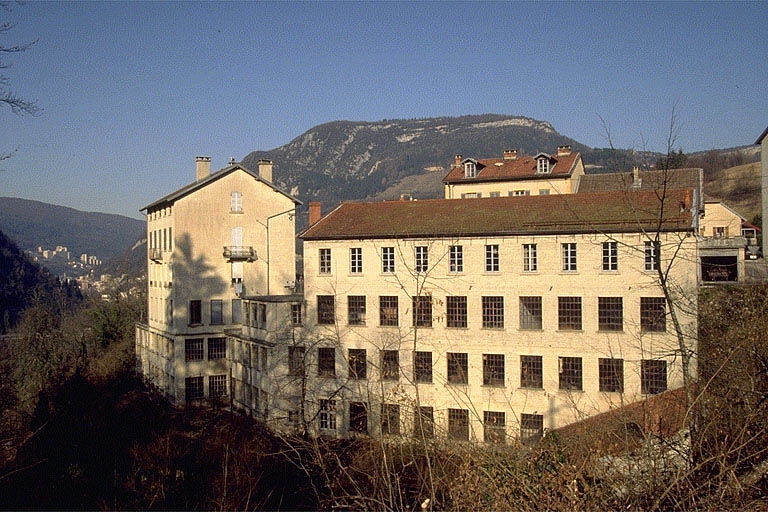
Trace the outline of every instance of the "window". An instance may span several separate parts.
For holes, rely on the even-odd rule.
[[[449,247],[449,271],[452,273],[459,273],[463,272],[463,246],[458,245],[454,245]]]
[[[641,393],[646,394],[658,394],[667,390],[667,362],[663,360],[641,360]]]
[[[477,174],[477,168],[475,163],[470,161],[468,161],[464,163],[464,171],[465,177],[475,177]]]
[[[432,383],[432,352],[420,351],[416,351],[414,354],[414,380],[418,383]]]
[[[242,299],[232,299],[232,324],[242,324],[243,320],[242,313]]]
[[[323,377],[336,377],[335,366],[335,349],[331,347],[320,347],[318,350],[318,376]]]
[[[499,247],[496,243],[491,245],[485,245],[485,272],[499,272]]]
[[[319,413],[318,417],[319,427],[322,430],[336,430],[337,426],[336,415],[336,400],[331,400],[321,399],[320,402]]]
[[[582,359],[579,357],[559,357],[559,388],[562,390],[582,390]]]
[[[492,444],[505,444],[506,431],[505,418],[505,412],[488,411],[484,411],[483,415],[484,425],[484,442]]]
[[[520,320],[520,329],[527,330],[542,330],[542,297],[538,296],[519,296]]]
[[[399,312],[398,303],[398,296],[379,296],[380,322],[380,326],[396,326],[399,324],[398,319]]]
[[[293,326],[301,326],[303,322],[303,318],[302,305],[300,304],[291,304],[291,320]]]
[[[543,416],[538,414],[528,414],[522,413],[520,421],[520,440],[523,445],[535,445],[543,436]]]
[[[319,251],[319,274],[331,274],[331,249],[327,248],[320,248]]]
[[[544,157],[540,157],[542,158],[537,159],[537,173],[541,174],[545,174],[550,172],[550,163],[548,159]]]
[[[335,323],[335,303],[334,296],[318,295],[317,298],[317,312],[318,316],[317,323],[324,325],[331,325]]]
[[[449,384],[468,384],[468,353],[455,353],[447,352],[447,379]]]
[[[357,274],[362,273],[363,269],[362,264],[362,248],[350,248],[350,273]]]
[[[226,338],[222,337],[216,338],[208,338],[208,360],[220,359],[224,359],[226,356]]]
[[[558,326],[559,330],[582,330],[582,306],[581,297],[558,297]]]
[[[366,296],[348,296],[348,325],[365,325],[366,300]]]
[[[618,271],[618,245],[616,241],[602,242],[602,271]]]
[[[349,428],[351,432],[368,433],[368,422],[367,405],[363,402],[350,402],[349,407],[350,407],[349,412],[350,415],[349,420]]]
[[[348,353],[349,375],[350,379],[367,379],[367,372],[366,349],[349,349]]]
[[[434,418],[433,407],[429,406],[418,406],[414,412],[414,434],[417,436],[429,439],[434,438]]]
[[[395,273],[395,251],[394,247],[382,247],[382,273]]]
[[[521,371],[521,375],[520,386],[523,388],[528,388],[541,389],[543,386],[543,372],[542,357],[540,356],[526,355],[520,355]]]
[[[209,377],[209,396],[212,398],[223,397],[227,395],[227,375],[213,375]]]
[[[222,300],[215,299],[210,301],[211,313],[211,318],[210,325],[219,325],[223,324],[223,304]]]
[[[482,197],[482,193],[478,192],[473,192],[471,193],[462,193],[461,196],[462,199],[469,199],[480,198]]]
[[[381,367],[381,376],[382,380],[399,380],[399,351],[395,350],[381,350],[381,356],[382,360]]]
[[[447,327],[463,328],[467,328],[467,297],[463,296],[450,296],[446,298],[446,323]]]
[[[400,435],[400,406],[395,404],[381,404],[381,433],[384,435]]]
[[[550,189],[539,189],[539,195],[549,195],[550,193]]]
[[[491,193],[490,191],[489,197],[493,198],[496,197],[500,197],[500,192],[498,191],[492,191]]]
[[[258,304],[258,327],[261,329],[266,329],[267,325],[267,309],[266,304]]]
[[[194,339],[185,339],[185,361],[203,360],[203,350],[204,340],[201,338]]]
[[[659,269],[660,255],[660,243],[657,241],[645,241],[644,245],[645,261],[645,271],[654,271]]]
[[[505,374],[505,358],[503,354],[483,354],[483,385],[488,386],[504,386]]]
[[[432,327],[432,300],[431,296],[418,296],[413,298],[413,325],[417,327]]]
[[[200,325],[202,322],[202,315],[201,300],[191,300],[189,303],[189,325]]]
[[[598,297],[598,329],[601,331],[623,331],[623,299],[620,297]]]
[[[561,243],[562,251],[562,270],[566,272],[573,272],[577,271],[577,264],[576,243]]]
[[[427,272],[429,263],[428,260],[428,246],[415,246],[415,271],[418,273],[422,273]]]
[[[301,346],[295,346],[293,347],[288,347],[288,367],[289,375],[296,376],[304,376],[305,370],[305,347]]]
[[[469,411],[465,409],[448,409],[448,438],[456,440],[469,440]]]
[[[482,297],[482,324],[483,328],[504,328],[504,298],[499,296],[497,297]]]
[[[641,297],[640,310],[641,332],[666,332],[666,305],[664,297]]]
[[[190,401],[195,400],[202,399],[204,395],[203,383],[203,379],[202,375],[197,377],[189,377],[185,379],[185,397],[186,401]]]
[[[713,228],[713,236],[717,238],[728,237],[728,227],[716,226],[714,227]]]
[[[537,272],[537,244],[523,244],[523,272]]]
[[[242,194],[238,191],[233,191],[230,195],[230,210],[234,213],[238,213],[242,212]]]
[[[268,351],[267,347],[261,347],[259,348],[260,354],[259,360],[261,372],[262,371],[266,371],[268,366]]]
[[[623,380],[623,359],[607,358],[599,358],[599,390],[602,392],[623,392],[624,388]]]
[[[531,195],[529,190],[514,190],[509,193],[510,196],[519,197]]]

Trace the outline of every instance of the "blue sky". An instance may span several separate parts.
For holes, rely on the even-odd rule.
[[[368,121],[488,113],[521,115],[551,122],[558,132],[595,148],[608,146],[600,117],[608,123],[616,147],[664,151],[671,112],[675,107],[680,123],[678,145],[686,152],[751,144],[768,125],[768,9],[764,2],[729,3],[405,2],[246,2],[127,2],[28,2],[0,15],[17,25],[0,40],[4,46],[38,39],[32,50],[4,59],[13,66],[4,72],[16,93],[39,103],[40,115],[19,117],[0,109],[0,153],[19,148],[14,157],[0,163],[0,194],[140,218],[139,208],[193,180],[195,155],[211,155],[213,168],[222,168],[233,155],[238,161],[254,149],[268,150],[286,143],[315,125],[334,120]]]

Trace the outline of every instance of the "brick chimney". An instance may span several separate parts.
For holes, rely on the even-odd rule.
[[[195,158],[196,164],[196,180],[199,181],[209,176],[210,172],[211,157],[203,156],[198,156]]]
[[[572,149],[571,145],[563,145],[557,147],[557,155],[560,156],[566,156],[571,154],[571,149]]]
[[[463,157],[461,154],[456,154],[455,157],[455,161],[454,166],[458,167],[459,165],[460,167]]]
[[[322,212],[322,206],[321,202],[309,202],[309,225],[311,226],[318,222],[322,215],[321,210]]]
[[[258,162],[258,172],[260,177],[267,181],[271,183],[272,181],[272,177],[273,161],[266,159],[260,159]]]
[[[503,151],[503,159],[506,160],[516,160],[518,151],[515,149],[508,149]]]

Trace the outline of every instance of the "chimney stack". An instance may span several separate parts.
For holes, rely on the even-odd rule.
[[[506,160],[515,160],[517,157],[517,152],[519,152],[515,149],[508,149],[503,151],[503,159]]]
[[[211,157],[202,156],[198,156],[195,158],[196,164],[196,180],[199,181],[209,176],[210,174],[210,169]]]
[[[633,188],[639,188],[641,185],[641,180],[639,176],[639,168],[636,164],[633,168]]]
[[[321,202],[309,202],[309,225],[311,226],[318,222],[322,215],[321,210],[322,212],[322,206]]]
[[[272,179],[273,161],[266,159],[260,159],[258,162],[258,172],[260,177],[269,182],[272,183]]]
[[[557,155],[560,156],[566,156],[571,154],[571,149],[572,149],[571,145],[563,145],[557,147]]]
[[[455,166],[460,166],[463,158],[461,154],[456,154],[455,157]]]

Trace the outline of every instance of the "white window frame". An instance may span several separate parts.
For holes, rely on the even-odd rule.
[[[390,274],[395,272],[395,247],[382,247],[382,273]]]
[[[243,209],[242,197],[242,193],[238,191],[232,191],[230,195],[230,211],[233,213],[242,213]]]
[[[355,248],[350,248],[350,274],[362,274],[363,270],[363,259],[362,248],[357,247]]]
[[[453,245],[449,247],[449,273],[463,273],[463,245]]]
[[[489,244],[485,246],[485,272],[498,273],[500,269],[499,256],[499,244]]]
[[[533,243],[531,244],[523,244],[523,272],[537,272],[538,267],[537,264],[537,244]]]
[[[429,266],[429,255],[428,246],[415,246],[415,262],[414,269],[416,273],[427,273]]]
[[[327,275],[332,273],[332,254],[330,248],[321,248],[318,250],[319,272],[321,274]]]
[[[602,243],[602,270],[606,272],[613,272],[618,271],[618,243],[615,241],[607,241]]]
[[[570,242],[561,244],[562,252],[562,266],[561,268],[563,272],[576,272],[578,268],[577,265],[577,244],[574,242]]]

